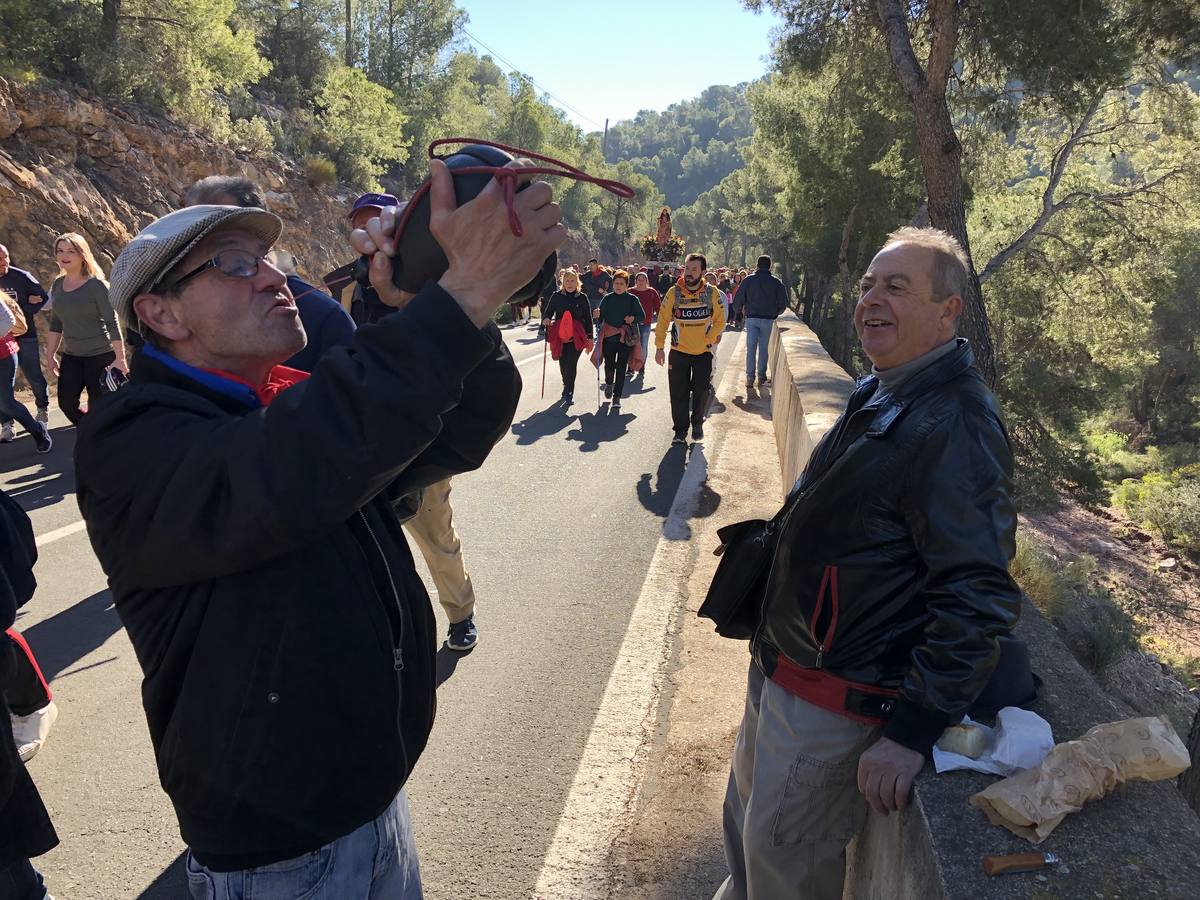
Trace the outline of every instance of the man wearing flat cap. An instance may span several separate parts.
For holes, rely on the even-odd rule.
[[[428,739],[435,707],[435,619],[390,501],[427,484],[479,466],[511,422],[520,389],[519,375],[490,317],[566,237],[548,185],[535,182],[515,198],[525,235],[512,235],[503,193],[495,183],[459,209],[446,166],[434,160],[430,227],[450,262],[439,282],[427,284],[405,308],[356,333],[352,346],[329,350],[312,376],[279,366],[306,341],[282,273],[263,259],[280,234],[281,221],[261,209],[201,205],[176,211],[145,228],[115,260],[109,290],[118,316],[145,339],[125,387],[96,405],[79,430],[76,458],[79,504],[144,675],[142,695],[161,780],[175,808],[188,850],[187,875],[193,897],[417,898],[422,893],[403,787]]]

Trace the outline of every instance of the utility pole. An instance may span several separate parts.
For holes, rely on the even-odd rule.
[[[352,68],[354,63],[353,34],[352,17],[352,0],[345,0],[345,64],[347,68]]]
[[[602,141],[602,156],[606,157],[606,153],[607,137],[609,125],[609,120],[606,116]]]

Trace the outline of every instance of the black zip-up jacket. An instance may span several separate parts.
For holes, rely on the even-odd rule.
[[[203,864],[222,872],[275,862],[309,852],[373,820],[393,801],[425,746],[435,712],[435,618],[390,501],[442,478],[479,467],[511,423],[520,390],[519,375],[495,325],[477,329],[449,295],[431,283],[405,309],[357,331],[352,345],[327,351],[308,380],[281,392],[268,407],[255,409],[139,352],[128,385],[95,406],[80,425],[76,456],[78,496],[93,547],[109,579],[115,604],[144,672],[143,701],[163,787],[175,805],[183,838]]]
[[[15,660],[11,651],[13,642],[0,633],[0,872],[21,861],[44,854],[57,845],[58,839],[37,789],[18,755],[4,694],[14,678]],[[31,522],[19,505],[6,494],[0,491],[0,631],[12,626],[18,609],[31,599],[35,589],[34,565],[37,559],[37,550]]]
[[[580,278],[581,289],[586,294],[593,309],[598,308],[602,299],[612,288],[612,278],[605,270],[601,269],[594,275],[589,268]]]
[[[586,294],[581,291],[571,293],[556,291],[551,297],[542,316],[546,322],[556,321],[562,318],[563,313],[569,311],[573,319],[583,327],[585,334],[590,334],[592,329],[591,307]]]
[[[776,319],[787,307],[787,292],[783,283],[768,270],[759,269],[742,280],[732,300],[732,317],[736,320],[744,316],[748,318]]]
[[[777,549],[764,600],[763,618],[752,643],[752,654],[769,677],[781,653],[802,667],[825,669],[852,682],[900,690],[883,735],[926,755],[945,727],[957,723],[986,684],[999,656],[997,637],[1013,629],[1020,613],[1020,591],[1007,573],[1014,550],[1016,517],[1011,497],[1012,454],[994,397],[972,365],[972,354],[964,338],[957,349],[904,382],[893,396],[875,396],[878,380],[871,376],[859,382],[843,415],[818,445],[791,496],[794,506],[779,524]]]

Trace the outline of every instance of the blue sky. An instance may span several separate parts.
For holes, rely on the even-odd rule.
[[[634,116],[640,109],[662,110],[672,103],[694,97],[710,84],[734,84],[759,77],[766,72],[770,45],[769,32],[779,21],[773,13],[755,14],[745,9],[739,0],[590,0],[586,2],[532,0],[457,0],[470,16],[466,36],[481,54],[490,53],[503,68],[520,70],[575,111],[556,103],[586,131],[600,130],[606,117],[614,123]],[[643,38],[640,48],[630,44],[635,36]]]

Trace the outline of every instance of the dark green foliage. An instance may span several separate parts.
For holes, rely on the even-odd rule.
[[[747,94],[747,84],[734,87],[715,85],[708,88],[697,98],[674,104],[662,112],[642,111],[632,120],[619,123],[610,128],[605,156],[608,162],[628,161],[648,176],[665,195],[668,205],[673,208],[694,202],[701,193],[714,187],[727,175],[744,165],[742,153],[754,130]]]

